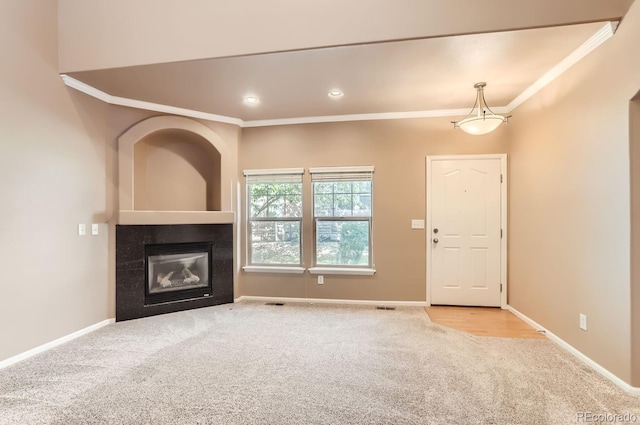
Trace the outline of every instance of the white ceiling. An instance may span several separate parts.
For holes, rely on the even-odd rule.
[[[604,22],[559,27],[358,45],[140,66],[71,73],[69,76],[110,96],[170,106],[237,119],[247,122],[270,120],[274,123],[296,119],[359,114],[411,113],[419,111],[439,111],[441,115],[451,114],[453,110],[470,110],[475,98],[474,82],[486,81],[485,97],[490,107],[495,108],[508,105],[557,65],[569,62],[568,57],[603,28]],[[247,95],[257,96],[261,101],[255,106],[244,105],[243,98]],[[338,100],[328,98],[327,92],[334,88],[342,90],[345,94]]]

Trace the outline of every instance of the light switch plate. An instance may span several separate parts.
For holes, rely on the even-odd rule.
[[[411,224],[411,228],[414,229],[423,229],[425,228],[425,224],[424,220],[418,219],[412,219]]]
[[[94,236],[99,234],[99,225],[94,223],[94,224],[91,225],[91,234],[94,235]]]
[[[579,316],[579,325],[580,329],[587,331],[587,316],[584,314],[580,313]]]
[[[83,236],[86,235],[86,224],[78,224],[78,234],[79,236]]]

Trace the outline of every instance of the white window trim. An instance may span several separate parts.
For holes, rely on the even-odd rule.
[[[352,173],[363,172],[374,173],[374,166],[347,166],[345,167],[310,167],[308,171],[312,174],[325,173]]]
[[[300,175],[304,174],[304,168],[283,168],[279,169],[255,169],[243,170],[243,174],[246,176],[257,175],[270,175],[293,174],[300,174]]]
[[[323,274],[332,275],[356,275],[371,276],[375,274],[376,270],[372,268],[362,268],[330,267],[313,267],[308,269],[309,273],[312,275],[325,275]]]
[[[245,266],[241,268],[244,272],[253,273],[277,273],[296,274],[300,274],[304,273],[306,269],[304,267],[300,267],[270,266]]]
[[[307,269],[303,267],[269,266],[243,266],[242,271],[249,273],[274,273],[297,274],[301,274],[308,270],[311,275],[317,275],[321,274],[332,275],[354,275],[371,276],[375,274],[377,270],[370,268],[354,268],[326,267],[315,267]]]
[[[252,265],[248,264],[242,267],[243,271],[251,273],[283,273],[302,274],[307,269],[297,265],[289,266],[281,264],[270,265],[266,264]],[[244,177],[283,175],[299,175],[302,183],[302,178],[304,174],[304,168],[281,168],[277,169],[253,169],[243,170]],[[249,202],[249,193],[247,193],[245,198],[247,203],[245,213],[246,217],[247,231],[251,220]],[[251,243],[248,239],[249,235],[247,235],[246,256],[246,263],[250,262]],[[300,263],[303,264],[302,251],[302,234],[300,236],[300,244],[301,252]],[[302,232],[304,216],[300,216],[300,228]]]
[[[348,275],[365,275],[372,276],[376,271],[373,267],[335,267],[324,265],[317,265],[308,269],[311,275],[323,274]],[[309,171],[312,177],[312,184],[314,180],[313,174],[337,174],[360,173],[371,173],[371,181],[373,185],[374,166],[345,166],[343,167],[310,167]],[[371,214],[367,217],[370,227],[370,242],[369,244],[370,266],[375,266],[372,256],[373,252],[373,243],[372,236],[373,230],[372,226],[373,214],[373,203],[371,206]],[[312,207],[312,218],[314,222],[314,239],[315,237],[315,227],[317,223],[313,205]],[[314,241],[313,263],[317,260],[316,253],[317,248]],[[314,193],[312,188],[312,201],[314,197]],[[354,219],[359,218],[366,218],[364,217],[353,217]],[[371,195],[373,197],[373,189]]]

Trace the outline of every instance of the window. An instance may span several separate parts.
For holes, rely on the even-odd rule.
[[[372,268],[372,187],[373,167],[328,167],[328,168],[310,168],[313,190],[314,236],[315,267],[347,267]]]
[[[280,170],[245,170],[248,202],[248,224],[247,228],[248,242],[248,266],[301,266],[302,262],[301,252],[302,208],[302,179],[303,169],[284,169]]]

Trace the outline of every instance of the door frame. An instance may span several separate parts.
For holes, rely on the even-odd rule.
[[[431,174],[433,161],[442,160],[467,160],[500,159],[501,179],[501,193],[500,220],[502,232],[502,237],[500,241],[500,278],[502,287],[501,296],[501,309],[507,309],[507,293],[508,289],[507,280],[507,208],[508,204],[507,199],[507,154],[503,153],[501,154],[454,155],[434,155],[426,157],[426,226],[425,230],[426,256],[426,302],[427,306],[431,306],[431,292],[430,279],[432,248],[431,237],[432,221],[430,205],[431,205]]]

